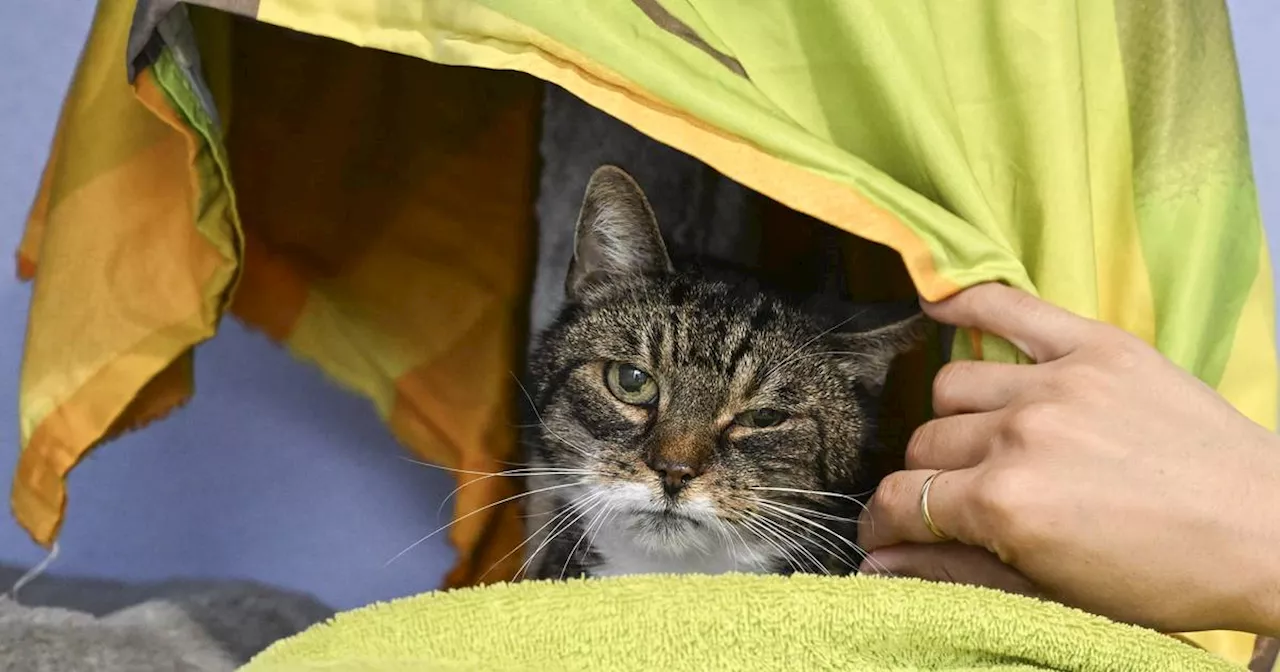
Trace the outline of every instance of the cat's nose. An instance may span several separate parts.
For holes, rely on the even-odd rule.
[[[687,463],[658,458],[649,461],[650,468],[659,476],[665,492],[669,495],[673,495],[681,490],[694,478],[700,474],[699,470],[693,465]]]

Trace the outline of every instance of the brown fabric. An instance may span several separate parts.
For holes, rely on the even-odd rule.
[[[399,441],[422,460],[475,472],[496,472],[516,457],[511,371],[519,370],[527,310],[541,85],[534,79],[515,73],[445,66],[237,19],[229,32],[228,148],[246,244],[243,275],[231,309],[234,314],[373,399]],[[460,585],[510,579],[522,558],[509,552],[524,539],[517,503],[484,508],[514,493],[519,484],[503,478],[465,478],[454,500],[458,518],[449,532],[460,557],[445,582]]]

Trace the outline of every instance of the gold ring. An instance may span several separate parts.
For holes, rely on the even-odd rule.
[[[947,535],[940,530],[933,520],[930,514],[928,499],[929,492],[934,480],[946,470],[937,470],[927,477],[922,486],[920,496],[920,508],[923,521],[927,529],[939,540],[946,541],[950,539]]]

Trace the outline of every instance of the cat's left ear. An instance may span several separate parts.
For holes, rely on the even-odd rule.
[[[864,312],[851,322],[849,328],[836,331],[832,335],[837,344],[847,355],[844,366],[872,395],[879,395],[883,390],[892,363],[901,354],[913,349],[925,339],[931,320],[921,312],[918,302],[878,304],[864,307]]]
[[[653,211],[642,190],[630,175],[615,166],[602,166],[596,170],[589,181],[576,228],[574,254],[566,280],[566,294],[573,298],[588,281],[620,277],[669,273],[673,269]]]

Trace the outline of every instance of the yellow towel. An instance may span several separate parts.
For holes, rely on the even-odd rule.
[[[449,670],[503,671],[742,670],[837,670],[848,672],[895,670],[1117,672],[1207,672],[1238,669],[1211,654],[1155,632],[1116,623],[1055,604],[984,589],[903,579],[727,575],[723,576],[647,576],[616,579],[504,584],[423,595],[354,610],[274,645],[243,667],[241,672]]]

